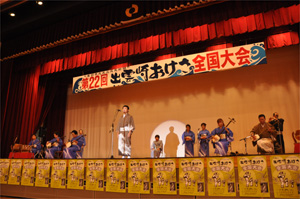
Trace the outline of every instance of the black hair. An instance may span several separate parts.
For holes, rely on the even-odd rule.
[[[73,134],[78,135],[78,132],[75,130],[74,130],[70,133],[75,133]]]
[[[206,126],[206,123],[202,123],[201,126],[203,125]]]
[[[57,131],[56,131],[52,134],[57,134],[55,135],[60,136],[60,133]]]
[[[128,111],[129,110],[129,106],[127,105],[123,105],[123,107],[121,108],[127,107]]]
[[[277,113],[278,116],[278,113],[276,112],[274,112],[273,115],[274,117]]]
[[[265,118],[265,115],[264,114],[260,114],[258,117],[258,118],[263,117]]]
[[[32,134],[32,136],[36,136],[37,138],[36,134]]]
[[[155,139],[156,137],[160,138],[160,136],[159,135],[155,135]]]
[[[222,121],[224,125],[224,122],[222,118],[219,118],[217,121],[218,124],[221,120]]]
[[[191,127],[188,123],[186,126],[187,127],[188,125],[191,130]]]

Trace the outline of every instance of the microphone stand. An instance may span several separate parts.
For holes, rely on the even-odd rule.
[[[114,138],[113,140],[114,136],[114,123],[116,119],[117,115],[120,110],[118,108],[117,111],[116,110],[111,126],[111,130],[110,128],[109,134],[110,132],[112,136],[111,140],[112,144],[111,142],[111,157],[109,158],[113,159],[114,158],[113,154],[113,150]]]
[[[247,150],[247,139],[251,136],[247,136],[247,137],[240,139],[240,141],[244,140],[245,146],[245,155],[248,155]]]

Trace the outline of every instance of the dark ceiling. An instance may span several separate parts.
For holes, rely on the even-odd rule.
[[[116,1],[43,1],[43,5],[39,5],[34,1],[10,1],[1,2],[1,42],[9,40],[34,30],[42,28],[58,22],[64,19],[80,14],[98,7],[107,6],[105,5],[116,3]],[[16,17],[12,17],[8,14],[12,12],[15,13]]]

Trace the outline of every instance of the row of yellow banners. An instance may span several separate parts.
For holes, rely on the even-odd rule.
[[[209,196],[228,196],[232,197],[236,196],[237,188],[239,189],[239,195],[249,197],[270,197],[270,185],[268,173],[267,160],[265,156],[243,156],[237,157],[238,171],[238,178],[239,184],[236,182],[233,157],[218,157],[206,158],[207,170],[207,174],[205,178],[204,165],[205,158],[182,158],[178,159],[179,173],[179,194],[184,195],[205,196],[205,186],[207,186]],[[58,188],[65,189],[82,189],[98,191],[104,191],[104,170],[105,160],[54,160],[14,159],[0,159],[0,172],[1,184],[20,185],[42,187]],[[114,160],[106,160],[107,167],[106,178],[106,192],[115,192],[126,193],[126,182],[128,182],[128,193],[135,193],[150,194],[150,161],[152,161],[153,167],[153,194],[177,194],[176,159],[132,159],[128,160],[128,174],[126,170],[127,164],[127,160],[122,159]],[[275,198],[299,198],[300,188],[300,156],[296,154],[294,155],[286,155],[270,156],[270,160],[274,193]]]

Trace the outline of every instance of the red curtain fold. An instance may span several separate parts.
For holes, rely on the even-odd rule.
[[[147,37],[104,47],[104,48],[99,47],[95,44],[94,50],[78,53],[80,54],[71,55],[76,47],[78,51],[78,46],[81,43],[73,43],[67,50],[71,56],[64,57],[60,59],[56,59],[55,61],[50,61],[42,65],[42,70],[41,74],[43,75],[60,71],[88,65],[120,58],[126,56],[139,54],[169,47],[189,44],[195,42],[204,41],[210,39],[220,38],[225,36],[229,36],[266,29],[287,25],[291,25],[295,23],[299,23],[299,5],[295,5],[285,8],[281,8],[263,13],[252,14],[247,16],[243,16],[238,18],[232,18],[209,24],[205,24],[198,26],[186,28]],[[100,39],[104,39],[106,44],[108,42],[105,37],[99,37],[99,39],[91,40],[91,41],[100,43]],[[133,30],[142,32],[146,30],[140,30],[136,26]]]
[[[282,47],[292,45],[299,44],[299,36],[297,32],[285,32],[287,33],[282,33],[269,36],[267,38],[265,42],[266,44],[266,48],[269,49]]]

